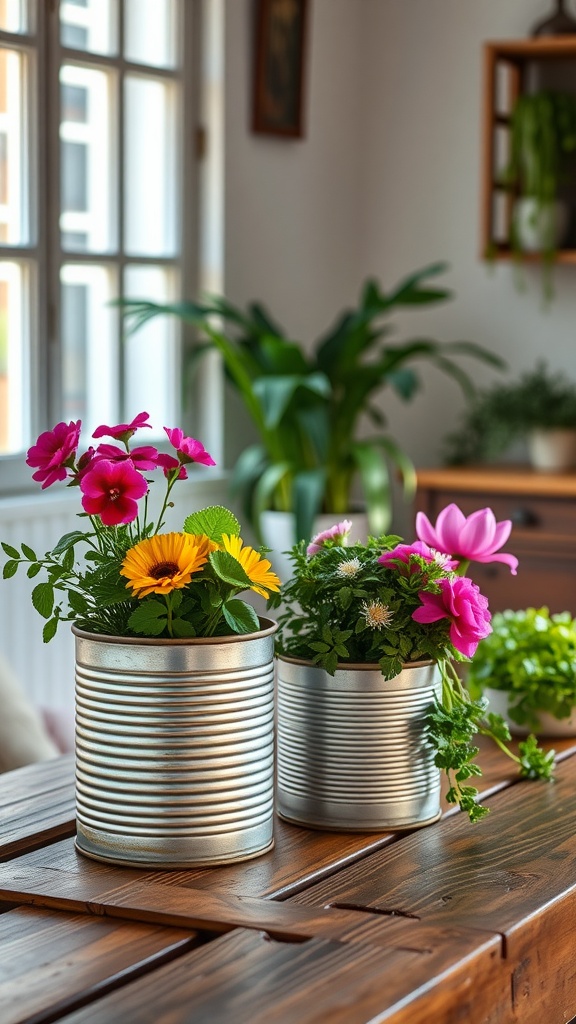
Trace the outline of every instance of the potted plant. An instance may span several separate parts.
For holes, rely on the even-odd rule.
[[[511,114],[510,157],[501,180],[517,192],[511,229],[511,242],[515,252],[538,252],[549,264],[568,229],[569,211],[558,195],[563,181],[570,180],[576,166],[576,97],[567,93],[550,90],[519,95]]]
[[[293,578],[269,604],[284,603],[285,609],[279,616],[277,807],[283,818],[313,827],[362,831],[409,827],[430,823],[439,815],[440,768],[448,775],[448,798],[476,821],[488,812],[476,803],[477,790],[468,782],[482,773],[473,760],[479,749],[472,743],[477,733],[489,736],[516,761],[523,776],[551,778],[553,755],[543,753],[532,736],[521,744],[518,758],[506,747],[510,733],[501,717],[486,713],[487,701],[470,699],[454,665],[469,659],[491,627],[487,600],[466,573],[469,560],[505,562],[515,573],[516,557],[499,551],[510,533],[511,521],[496,523],[492,510],[483,508],[466,518],[455,504],[442,511],[434,527],[421,512],[417,517],[418,542],[406,544],[397,536],[370,537],[366,544],[346,544],[350,523],[344,522],[292,549]]]
[[[504,453],[514,441],[526,437],[530,459],[533,467],[543,471],[560,471],[571,468],[576,464],[576,384],[566,380],[563,374],[550,372],[545,363],[539,362],[535,368],[524,373],[516,380],[500,382],[478,392],[472,397],[461,418],[458,430],[446,437],[446,460],[453,464],[480,462],[493,459]]]
[[[509,610],[493,615],[493,632],[480,643],[468,669],[468,685],[476,696],[487,695],[491,707],[506,718],[513,733],[525,735],[531,730],[544,735],[576,735],[576,621],[568,611],[551,615],[547,607],[514,611]]]
[[[280,584],[266,557],[242,543],[238,519],[227,509],[217,506],[187,515],[182,532],[165,532],[163,516],[192,463],[215,464],[200,441],[185,436],[180,428],[165,428],[173,454],[160,453],[153,445],[132,445],[134,432],[150,426],[145,411],[129,423],[99,427],[94,433],[95,444],[79,454],[81,422],[62,423],[41,435],[26,457],[43,489],[65,479],[78,488],[83,528],[65,535],[51,551],[40,556],[25,542],[19,549],[3,542],[5,580],[23,567],[31,579],[46,575],[32,590],[32,604],[45,620],[44,641],[50,641],[61,622],[72,622],[76,641],[76,741],[77,847],[88,856],[113,863],[175,867],[243,860],[263,853],[273,844],[273,638],[277,624],[257,614],[239,595],[250,589],[267,598]],[[148,503],[152,473],[165,475],[164,499],[158,517],[151,518]]]
[[[229,380],[239,393],[260,437],[240,455],[234,471],[233,488],[241,497],[245,513],[260,536],[261,515],[265,509],[294,513],[296,529],[289,542],[311,536],[316,514],[323,512],[336,519],[351,512],[354,482],[358,479],[372,533],[380,534],[390,525],[389,461],[400,471],[408,496],[414,492],[415,480],[414,465],[396,441],[385,432],[386,418],[374,400],[386,385],[404,400],[411,399],[421,385],[413,364],[423,358],[456,380],[469,396],[473,391],[472,382],[457,361],[460,356],[470,356],[502,369],[502,359],[467,341],[444,343],[421,337],[401,343],[390,341],[391,327],[386,321],[392,311],[404,307],[425,307],[448,299],[449,291],[429,285],[428,279],[445,271],[445,264],[434,264],[410,276],[386,294],[375,281],[366,282],[356,309],[344,312],[333,326],[311,346],[293,341],[258,302],[242,311],[224,298],[214,298],[203,304],[189,302],[163,305],[137,300],[120,303],[132,331],[157,315],[172,314],[193,325],[204,340],[193,349],[196,356],[209,346],[221,352]],[[361,434],[362,421],[371,421],[378,428],[372,435]]]

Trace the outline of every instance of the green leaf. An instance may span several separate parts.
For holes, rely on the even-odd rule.
[[[27,578],[34,578],[41,570],[43,566],[39,563],[33,563],[28,567],[27,572]]]
[[[81,531],[74,531],[64,535],[58,542],[56,546],[52,550],[51,555],[58,556],[79,541],[83,541],[92,534],[86,534]]]
[[[70,572],[74,565],[74,549],[71,545],[66,551],[62,563],[62,567],[66,572]]]
[[[293,478],[293,498],[295,518],[295,527],[297,540],[310,540],[313,533],[313,526],[314,518],[320,510],[325,491],[326,477],[326,471],[323,467],[299,472]]]
[[[47,619],[51,616],[54,605],[54,589],[51,583],[44,582],[39,584],[33,589],[31,597],[34,608],[38,611],[41,616]]]
[[[156,600],[143,600],[141,604],[133,611],[128,621],[128,625],[133,631],[142,635],[151,636],[159,636],[167,626],[167,608],[165,604]]]
[[[24,543],[22,543],[22,550],[27,559],[34,562],[37,560],[37,556],[33,549]]]
[[[17,571],[19,565],[18,561],[11,560],[6,562],[3,568],[3,578],[8,579],[14,576]]]
[[[240,563],[229,552],[223,551],[213,551],[209,556],[210,563],[219,578],[230,585],[244,589],[251,587],[251,581]]]
[[[88,607],[88,602],[84,596],[75,591],[68,591],[68,599],[71,609],[79,614],[86,614]]]
[[[179,618],[177,618],[172,620],[172,629],[175,637],[182,638],[191,638],[196,636],[196,631],[192,625],[186,620]]]
[[[231,599],[223,604],[222,609],[225,620],[232,631],[239,634],[246,634],[258,631],[260,627],[259,620],[253,607],[242,601],[237,599]]]
[[[44,625],[42,635],[44,643],[48,643],[54,636],[56,634],[59,622],[59,619],[56,615],[47,621]]]
[[[235,536],[240,536],[240,525],[238,520],[232,512],[223,506],[216,505],[207,507],[192,514],[187,517],[184,524],[184,531],[189,534],[204,534],[216,543],[221,543],[223,534]]]
[[[18,550],[12,546],[5,542],[1,542],[1,545],[6,555],[7,555],[12,559],[20,560],[20,554]]]

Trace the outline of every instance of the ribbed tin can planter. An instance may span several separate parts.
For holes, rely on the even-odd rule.
[[[98,636],[73,628],[76,645],[76,757],[77,849],[95,859],[136,866],[181,867],[222,864],[257,857],[273,846],[274,687],[273,648],[276,623],[261,618],[261,630],[253,634],[190,640],[130,639]]]
[[[302,661],[281,657],[278,662],[277,808],[280,816],[294,823],[321,829],[349,831],[377,831],[423,826],[438,819],[440,812],[440,773],[433,763],[434,753],[424,737],[424,716],[442,690],[438,667],[431,663],[418,663],[405,667],[399,675],[386,682],[377,665],[345,665],[331,676],[322,669]]]

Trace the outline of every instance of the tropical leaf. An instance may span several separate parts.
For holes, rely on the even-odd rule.
[[[321,509],[326,486],[326,471],[324,467],[306,470],[294,475],[292,487],[293,501],[293,506],[295,517],[295,529],[297,541],[302,540],[310,540],[313,532],[313,522],[315,517]]]
[[[371,533],[376,536],[386,533],[390,526],[392,515],[392,506],[388,465],[382,453],[375,445],[368,441],[360,441],[351,446],[352,455],[358,469],[366,502],[366,509]]]

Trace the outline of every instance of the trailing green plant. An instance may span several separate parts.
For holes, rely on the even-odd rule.
[[[552,373],[543,362],[539,362],[535,368],[523,374],[516,380],[498,382],[476,393],[470,400],[461,417],[458,428],[445,439],[444,459],[451,464],[462,464],[493,459],[504,453],[514,441],[536,428],[554,429],[576,428],[576,384],[566,380],[560,372]]]
[[[561,184],[569,174],[570,159],[576,155],[576,96],[568,93],[550,90],[545,90],[534,93],[524,93],[518,97],[511,114],[511,141],[510,158],[502,176],[503,181],[517,189],[522,196],[535,198],[539,207],[556,199]]]
[[[568,611],[551,615],[547,607],[515,611],[509,610],[494,615],[492,621],[493,632],[481,641],[469,667],[468,682],[469,690],[478,698],[488,688],[506,691],[509,701],[509,715],[513,722],[537,729],[539,712],[546,712],[556,718],[563,719],[570,716],[576,704],[576,621]]]
[[[239,394],[258,432],[259,440],[244,451],[236,463],[231,486],[242,499],[244,512],[258,534],[260,513],[267,509],[295,512],[297,537],[310,537],[315,514],[324,511],[339,516],[350,512],[354,484],[358,479],[373,533],[379,534],[389,527],[391,510],[390,464],[400,472],[407,497],[413,495],[416,474],[410,458],[386,431],[386,417],[374,399],[387,386],[404,400],[412,399],[422,384],[413,364],[424,359],[457,382],[469,398],[474,392],[473,380],[458,363],[461,356],[474,358],[501,370],[505,362],[477,344],[468,341],[440,342],[423,336],[396,344],[390,340],[391,326],[386,320],[397,308],[427,307],[449,299],[448,290],[431,286],[427,280],[446,271],[446,264],[434,264],[407,277],[386,294],[374,280],[366,282],[356,308],[342,313],[333,327],[310,346],[291,339],[260,303],[252,303],[243,311],[223,297],[213,297],[202,303],[186,302],[161,304],[138,300],[119,302],[131,332],[159,315],[173,315],[193,326],[200,340],[192,343],[191,362],[213,347],[221,353],[228,378]],[[360,429],[364,421],[371,421],[377,431],[369,436]]]

